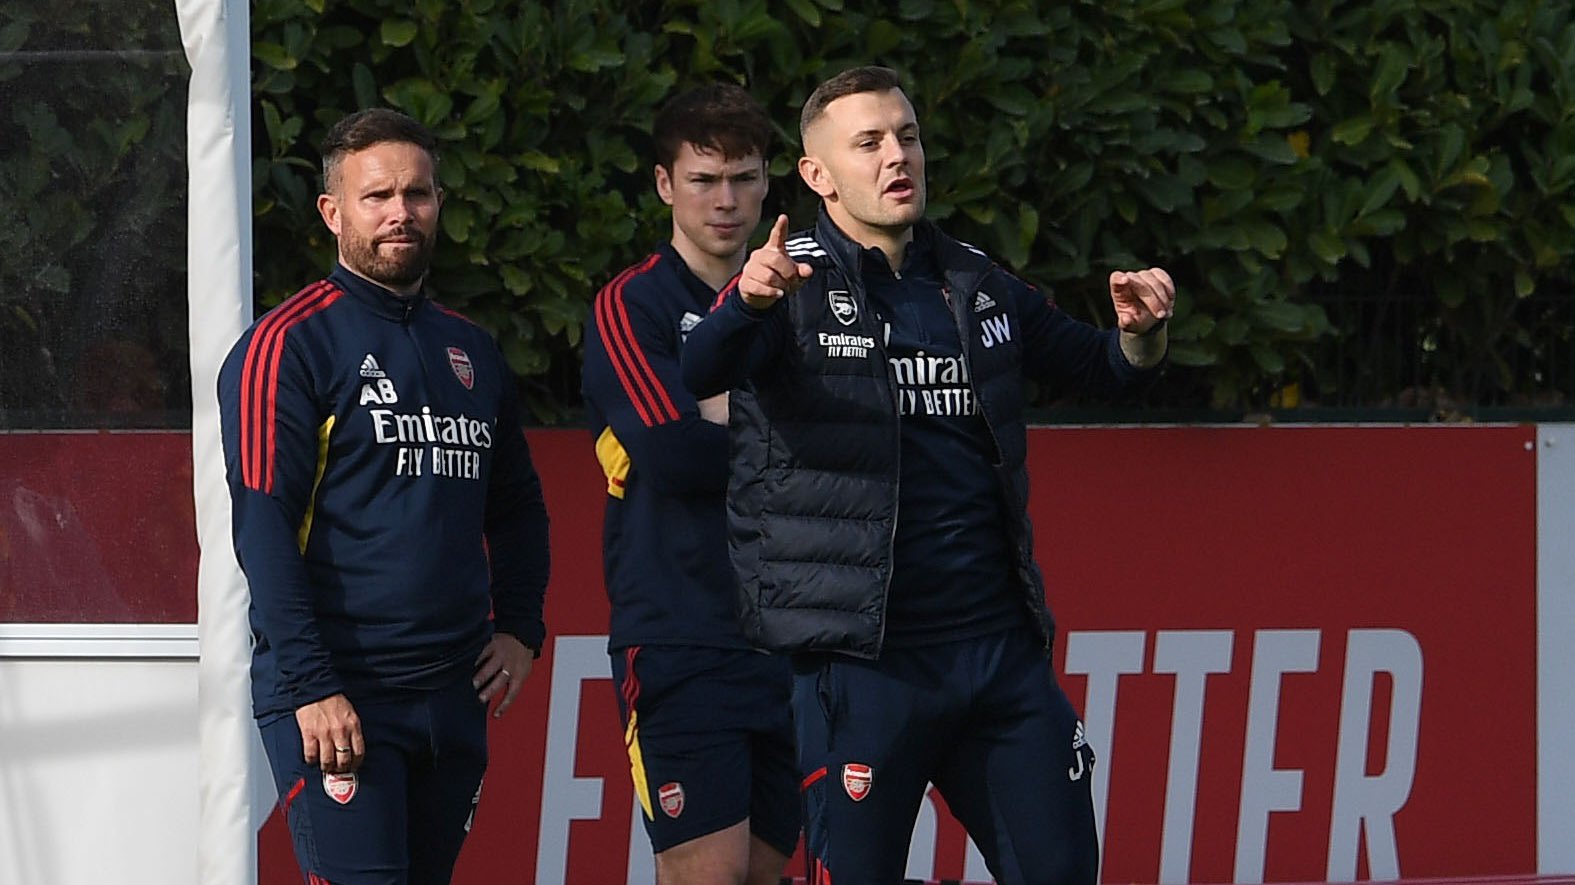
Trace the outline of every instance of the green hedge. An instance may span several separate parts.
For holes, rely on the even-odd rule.
[[[1570,292],[1575,236],[1575,26],[1570,2],[1175,0],[1029,3],[909,0],[879,6],[837,0],[499,3],[488,0],[263,0],[253,5],[258,293],[273,304],[328,265],[333,245],[314,214],[316,145],[330,122],[356,107],[391,104],[432,125],[444,144],[441,176],[448,193],[435,279],[447,300],[497,333],[539,416],[552,421],[574,404],[583,318],[594,290],[666,234],[665,215],[650,186],[648,131],[655,108],[677,89],[718,77],[747,84],[778,121],[785,146],[773,163],[772,204],[807,225],[815,207],[794,173],[797,108],[818,80],[855,63],[888,63],[910,78],[929,159],[931,216],[1053,292],[1066,309],[1101,324],[1111,320],[1102,277],[1112,268],[1158,263],[1173,271],[1183,295],[1173,327],[1173,385],[1154,394],[1164,403],[1250,409],[1279,401],[1288,385],[1336,398],[1335,375],[1319,357],[1331,336],[1360,334],[1328,316],[1329,297],[1381,300],[1405,292],[1423,301],[1403,346],[1425,363],[1411,373],[1425,381],[1458,379],[1450,360],[1486,366],[1491,384],[1468,393],[1494,403],[1546,391],[1548,378],[1519,377],[1502,353],[1570,347],[1569,330],[1538,328],[1516,308],[1532,292]]]

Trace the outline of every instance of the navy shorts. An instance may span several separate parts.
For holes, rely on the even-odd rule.
[[[933,782],[980,849],[995,880],[1003,885],[1096,882],[1098,851],[1091,795],[1092,751],[1084,742],[1081,723],[1057,681],[1037,636],[1025,627],[986,636],[914,648],[887,649],[875,662],[836,655],[800,655],[795,660],[794,706],[806,812],[806,838],[812,882],[901,883],[915,819],[928,785]]]
[[[786,856],[794,852],[800,832],[800,806],[791,717],[791,667],[785,658],[752,651],[683,646],[636,646],[612,652],[612,666],[635,788],[653,850],[657,853],[748,819],[751,833]]]
[[[487,762],[486,711],[467,675],[439,691],[416,693],[398,701],[354,702],[366,744],[365,760],[353,776],[325,776],[318,767],[303,761],[300,731],[293,713],[261,726],[261,733],[299,864],[309,885],[446,885],[474,815]]]

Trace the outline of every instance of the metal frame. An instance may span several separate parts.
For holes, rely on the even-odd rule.
[[[0,659],[17,658],[156,658],[197,659],[199,649],[197,624],[74,624],[60,623],[28,624],[0,623]]]

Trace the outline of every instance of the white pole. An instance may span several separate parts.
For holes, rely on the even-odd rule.
[[[256,833],[274,796],[250,711],[248,590],[233,554],[229,503],[221,449],[216,382],[225,353],[251,321],[251,249],[249,11],[245,0],[176,0],[182,39],[192,72],[188,101],[188,315],[193,396],[192,434],[196,525],[201,556],[198,579],[199,805],[198,878],[205,885],[253,885],[257,880]]]

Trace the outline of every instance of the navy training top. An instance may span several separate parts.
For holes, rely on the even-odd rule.
[[[253,712],[264,721],[342,691],[354,702],[435,688],[469,673],[496,626],[539,652],[545,637],[541,610],[548,574],[547,517],[539,481],[522,431],[515,382],[492,338],[479,327],[421,295],[405,299],[338,266],[328,278],[307,287],[258,320],[235,344],[221,369],[218,392],[236,552],[251,589]]]
[[[884,326],[885,352],[898,399],[901,446],[897,521],[885,634],[887,647],[907,647],[985,635],[1026,621],[1026,613],[1016,598],[1013,557],[999,482],[994,471],[995,445],[979,409],[956,323],[926,236],[916,235],[905,251],[903,267],[895,274],[881,250],[865,248],[861,274],[867,301]]]
[[[598,458],[607,481],[603,545],[604,580],[611,605],[609,649],[651,644],[749,649],[737,620],[737,586],[726,542],[725,501],[729,452],[727,428],[701,418],[697,400],[681,383],[680,352],[688,333],[706,314],[717,293],[691,271],[668,242],[620,274],[597,294],[586,340],[582,386]]]

